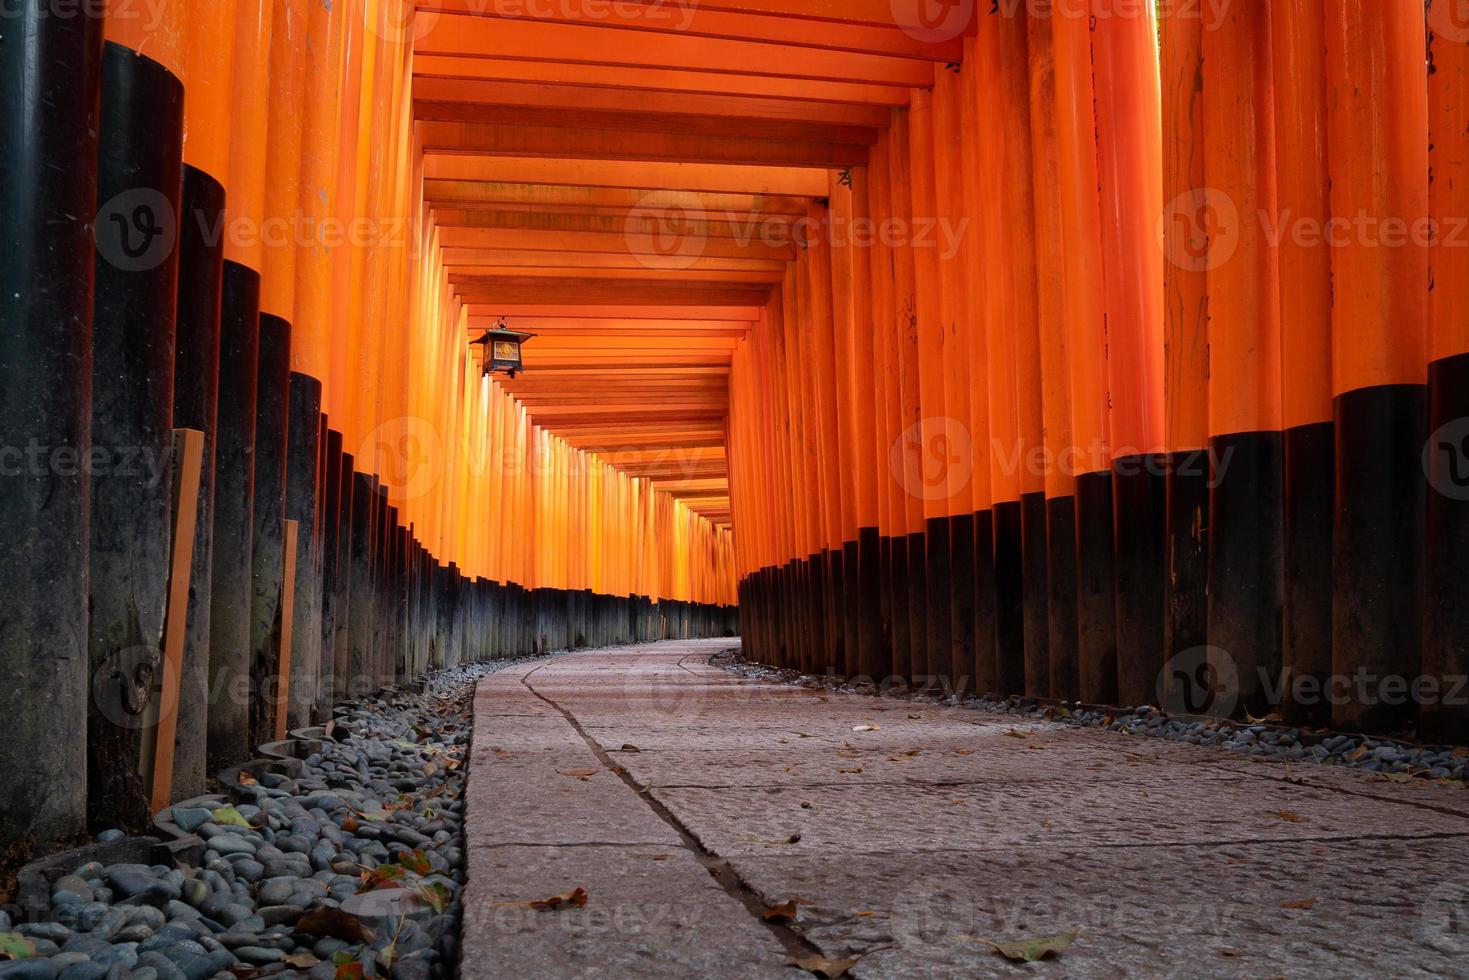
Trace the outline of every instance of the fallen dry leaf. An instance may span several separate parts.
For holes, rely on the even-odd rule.
[[[1298,823],[1303,822],[1303,817],[1294,811],[1286,810],[1280,810],[1274,815],[1279,819],[1287,822]]]
[[[603,770],[597,769],[577,769],[575,770],[558,770],[559,774],[580,780],[586,782]]]
[[[790,959],[789,964],[815,976],[829,980],[845,977],[850,970],[861,961],[857,958],[834,960],[819,956]]]
[[[1317,900],[1315,897],[1308,898],[1281,903],[1280,908],[1284,909],[1307,910],[1314,908]]]
[[[582,887],[577,887],[572,891],[546,899],[531,902],[527,904],[528,908],[539,911],[560,911],[575,908],[581,908],[587,905],[589,898],[587,891]]]
[[[974,754],[975,749],[959,748],[954,750],[954,754],[962,756],[968,756]]]
[[[258,782],[252,775],[246,772],[239,772],[237,776],[237,781],[244,786],[257,786]]]
[[[1359,747],[1345,757],[1349,761],[1355,762],[1361,760],[1369,754],[1369,748],[1364,744]]]
[[[1019,731],[1013,728],[1003,732],[1004,736],[1021,739],[1026,739],[1031,737],[1031,734]]]
[[[634,754],[641,753],[642,750],[637,746],[631,743],[624,743],[621,748],[620,752]]]
[[[320,961],[316,956],[308,952],[309,953],[298,953],[287,957],[285,961],[289,966],[308,970],[317,965]]]
[[[1077,931],[1063,934],[1041,938],[1004,943],[999,943],[981,938],[979,941],[988,945],[1005,958],[1017,962],[1033,962],[1047,958],[1070,947],[1080,935]]]
[[[794,922],[799,914],[796,900],[790,900],[780,904],[767,907],[762,913],[762,918],[768,922]]]

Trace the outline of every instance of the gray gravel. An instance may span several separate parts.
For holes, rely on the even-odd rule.
[[[1131,736],[1169,739],[1286,763],[1339,765],[1379,774],[1387,780],[1423,779],[1462,782],[1469,776],[1469,750],[1443,746],[1421,746],[1357,735],[1332,733],[1268,723],[1246,723],[1221,719],[1174,718],[1150,705],[1131,709],[1093,710],[1076,704],[1039,706],[1016,698],[936,696],[921,694],[907,694],[911,701],[954,705],[989,713],[1023,717],[1077,727],[1101,728]],[[714,656],[712,665],[746,678],[790,686],[862,694],[876,693],[871,685],[854,686],[836,680],[750,662],[736,650]]]
[[[254,800],[233,807],[217,802],[177,807],[162,816],[207,841],[199,867],[86,864],[53,882],[53,921],[16,924],[0,912],[0,980],[232,980],[259,975],[333,980],[342,964],[361,963],[364,977],[435,980],[456,975],[459,951],[460,893],[465,881],[462,796],[471,734],[473,685],[481,677],[524,661],[459,666],[428,676],[423,694],[400,692],[352,703],[319,753],[306,758],[299,779],[264,773],[253,788]],[[31,956],[5,960],[5,950],[20,945]],[[98,840],[119,839],[121,831],[107,831]]]

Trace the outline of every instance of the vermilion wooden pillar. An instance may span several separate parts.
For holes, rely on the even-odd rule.
[[[1428,213],[1427,83],[1424,58],[1425,19],[1420,4],[1378,4],[1365,0],[1330,0],[1326,3],[1328,95],[1327,129],[1332,214],[1353,216],[1352,230],[1333,249],[1333,345],[1336,447],[1333,623],[1333,674],[1353,677],[1363,672],[1379,680],[1366,684],[1367,694],[1333,706],[1333,723],[1387,732],[1411,724],[1417,712],[1410,699],[1387,696],[1380,679],[1397,676],[1412,684],[1421,666],[1424,516],[1425,340],[1429,290],[1428,247],[1420,232]]]
[[[1214,235],[1209,242],[1208,280],[1209,338],[1209,410],[1214,479],[1210,508],[1208,640],[1224,665],[1221,677],[1238,676],[1238,708],[1260,717],[1274,710],[1269,698],[1280,673],[1283,577],[1280,283],[1277,251],[1267,242],[1267,225],[1257,218],[1277,214],[1270,17],[1266,9],[1237,7],[1204,37],[1205,160],[1212,205],[1238,217],[1230,223],[1238,233]]]
[[[1322,726],[1330,722],[1330,705],[1324,695],[1332,663],[1332,519],[1334,491],[1334,428],[1332,420],[1331,251],[1325,240],[1312,240],[1289,232],[1280,242],[1285,565],[1281,711],[1291,722]],[[1330,215],[1326,125],[1325,17],[1323,0],[1293,0],[1272,5],[1278,209],[1298,227],[1309,222],[1325,228]]]
[[[1037,314],[1041,356],[1040,381],[1047,461],[1045,472],[1047,623],[1050,696],[1070,700],[1079,698],[1077,619],[1075,474],[1063,461],[1072,448],[1070,362],[1066,340],[1066,266],[1062,238],[1061,200],[1058,191],[1059,173],[1054,51],[1050,16],[1029,17],[1028,46],[1030,68],[1029,91],[1035,219],[1035,237],[1038,303]]]
[[[1162,10],[1161,33],[1164,205],[1163,213],[1164,365],[1164,436],[1167,450],[1165,560],[1168,573],[1164,581],[1163,653],[1165,661],[1185,652],[1198,650],[1208,643],[1207,609],[1210,464],[1208,457],[1208,337],[1207,272],[1210,230],[1221,225],[1208,206],[1204,152],[1203,52],[1204,20],[1173,7]],[[1208,708],[1201,699],[1184,705],[1171,670],[1164,680],[1167,703],[1197,712]]]
[[[1440,692],[1419,707],[1423,736],[1430,740],[1463,744],[1469,740],[1469,705],[1444,693],[1469,673],[1469,604],[1463,601],[1462,586],[1469,574],[1469,420],[1469,262],[1463,222],[1469,208],[1469,54],[1464,42],[1462,13],[1451,4],[1430,8],[1429,132],[1431,185],[1430,212],[1441,227],[1431,255],[1432,288],[1429,311],[1429,439],[1426,450],[1430,483],[1426,511],[1426,567],[1423,674],[1437,679]]]
[[[1076,474],[1076,499],[1079,671],[1081,700],[1095,703],[1117,702],[1117,657],[1113,538],[1112,474],[1107,423],[1107,365],[1104,324],[1100,212],[1093,118],[1093,69],[1087,20],[1079,17],[1056,17],[1052,21],[1055,58],[1059,188],[1061,197],[1062,241],[1066,257],[1066,302],[1072,394],[1073,450],[1069,457]]]

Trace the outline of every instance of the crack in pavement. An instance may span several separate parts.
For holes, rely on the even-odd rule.
[[[542,668],[538,667],[520,678],[521,684],[533,695],[561,714],[605,767],[615,775],[665,823],[680,837],[683,846],[702,865],[729,896],[739,902],[753,918],[771,934],[793,958],[802,958],[822,955],[822,950],[792,926],[765,918],[768,903],[735,870],[730,863],[707,848],[669,808],[651,796],[652,786],[642,786],[594,739],[585,730],[570,710],[536,690],[530,679]]]

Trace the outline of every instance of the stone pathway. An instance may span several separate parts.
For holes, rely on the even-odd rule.
[[[852,977],[1121,976],[1316,977],[1469,975],[1469,790],[1437,783],[1402,783],[1339,767],[1261,762],[1224,751],[947,707],[750,682],[708,665],[727,639],[586,652],[499,673],[480,681],[467,801],[469,864],[462,973],[465,978],[802,977],[791,958],[860,958]],[[1079,931],[1072,948],[1043,963],[1013,966],[980,939],[1008,942]],[[555,911],[530,905],[585,889],[586,905]],[[765,911],[795,900],[796,922],[766,921]]]

